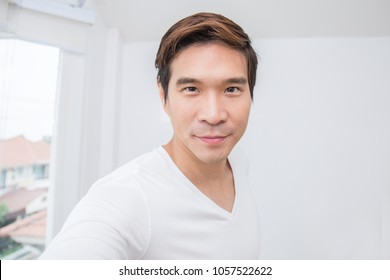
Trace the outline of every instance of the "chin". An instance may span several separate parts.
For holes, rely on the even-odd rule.
[[[222,152],[220,151],[207,150],[203,151],[195,152],[194,155],[201,161],[207,164],[212,164],[220,162],[226,160],[229,154],[229,153],[225,151]]]

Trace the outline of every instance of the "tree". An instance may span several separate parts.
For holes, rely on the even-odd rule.
[[[0,203],[0,227],[2,227],[5,222],[5,218],[7,213],[8,213],[8,211],[7,207],[5,203]]]

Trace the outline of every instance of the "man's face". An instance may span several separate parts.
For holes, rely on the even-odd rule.
[[[171,143],[176,156],[181,156],[206,163],[216,163],[225,160],[234,146],[242,136],[246,128],[251,106],[251,100],[248,82],[246,57],[240,52],[218,43],[210,43],[190,46],[180,52],[171,63],[171,78],[169,82],[169,87],[168,97],[164,107],[172,122],[174,133]],[[160,96],[163,101],[163,89],[159,83]]]

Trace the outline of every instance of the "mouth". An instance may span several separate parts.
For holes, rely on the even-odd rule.
[[[221,143],[229,136],[195,136],[203,142],[207,144],[214,145],[216,145]]]

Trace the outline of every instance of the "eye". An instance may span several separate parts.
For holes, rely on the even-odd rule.
[[[241,92],[240,88],[236,87],[228,87],[225,91],[226,93],[233,94],[239,94]]]
[[[183,89],[184,92],[188,94],[195,94],[199,92],[198,88],[194,87],[187,87]]]

